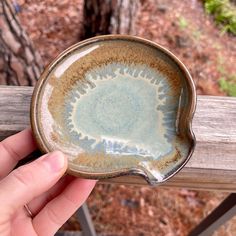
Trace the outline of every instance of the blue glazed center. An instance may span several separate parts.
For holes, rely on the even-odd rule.
[[[94,136],[98,134],[106,136],[118,136],[121,138],[128,138],[131,132],[138,128],[138,122],[143,118],[142,109],[143,105],[149,103],[148,100],[152,99],[152,94],[156,94],[154,88],[152,92],[148,91],[141,91],[146,81],[136,81],[128,79],[124,77],[120,77],[113,80],[101,81],[97,87],[91,91],[85,96],[81,97],[75,108],[76,112],[74,118],[75,126],[84,133]]]
[[[124,65],[107,65],[106,67],[87,73],[86,79],[90,83],[81,87],[81,83],[75,87],[67,101],[66,117],[68,126],[73,142],[88,152],[103,152],[113,154],[144,156],[156,159],[170,152],[172,148],[168,140],[168,135],[170,134],[169,125],[175,118],[173,115],[169,117],[165,115],[161,107],[166,103],[165,93],[168,92],[169,85],[165,83],[162,76],[154,72],[145,74],[145,68],[136,66],[124,69]],[[165,127],[164,121],[168,120],[168,127]],[[175,127],[173,122],[172,132],[172,134]]]
[[[122,133],[126,132],[131,129],[132,129],[140,112],[140,106],[138,101],[131,92],[126,91],[127,89],[122,88],[121,84],[114,86],[110,82],[110,86],[104,87],[104,89],[98,90],[97,97],[97,103],[95,107],[94,113],[92,115],[94,122],[100,127],[102,131],[108,135],[115,135],[122,132]],[[110,93],[106,93],[108,88],[112,89]],[[128,80],[123,81],[123,85],[127,84]],[[78,109],[79,112],[79,106]]]

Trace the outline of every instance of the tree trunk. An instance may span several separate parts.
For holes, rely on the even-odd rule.
[[[136,34],[136,30],[135,26],[138,10],[140,6],[140,4],[139,0],[116,0],[115,9],[114,7],[112,18],[111,17],[110,32],[113,34],[125,34],[134,35]]]
[[[34,85],[39,76],[41,72],[43,67],[41,59],[38,53],[34,49],[32,44],[29,38],[24,31],[21,26],[14,10],[8,0],[1,0],[0,3],[0,84],[11,85]]]
[[[109,34],[128,34],[135,35],[136,31],[135,28],[135,24],[140,2],[139,0],[105,0],[107,1],[101,0],[86,0],[84,3],[84,31],[83,38],[88,38],[96,35]]]

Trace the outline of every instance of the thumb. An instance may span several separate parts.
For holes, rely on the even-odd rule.
[[[52,187],[60,178],[65,172],[67,167],[67,159],[60,151],[56,151],[45,155],[33,162],[19,168],[13,171],[5,178],[0,182],[0,201],[5,210],[10,210],[14,211],[18,208],[26,204],[39,195],[43,193]]]

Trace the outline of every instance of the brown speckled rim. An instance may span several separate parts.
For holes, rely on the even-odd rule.
[[[188,92],[189,102],[189,106],[187,110],[186,116],[187,124],[186,131],[188,139],[191,143],[191,147],[188,154],[182,162],[182,163],[177,166],[171,170],[169,174],[162,180],[157,182],[153,182],[145,171],[139,167],[135,168],[129,168],[123,169],[116,171],[101,173],[78,171],[69,162],[67,173],[80,177],[83,177],[93,179],[100,179],[123,176],[124,175],[138,175],[144,177],[149,184],[159,184],[165,182],[181,170],[186,164],[189,160],[194,150],[196,144],[196,140],[192,128],[192,121],[196,106],[196,91],[194,83],[192,78],[189,72],[183,63],[172,53],[168,50],[161,46],[149,40],[141,38],[136,36],[122,35],[102,35],[104,36],[99,36],[88,39],[75,44],[68,48],[56,57],[46,68],[40,77],[34,89],[31,102],[30,115],[31,125],[33,133],[39,148],[43,153],[47,153],[53,151],[48,148],[47,143],[43,138],[41,131],[37,123],[37,102],[43,86],[52,70],[66,57],[77,49],[99,41],[114,40],[122,40],[133,41],[147,45],[153,47],[162,52],[166,55],[177,64],[186,81]]]

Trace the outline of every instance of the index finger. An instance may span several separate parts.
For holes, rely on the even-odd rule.
[[[31,130],[28,128],[14,135],[7,138],[1,142],[0,143],[0,179],[1,179],[7,175],[14,168],[18,162],[18,161],[22,159],[34,151],[37,147],[37,146],[33,138]]]
[[[33,221],[33,225],[36,232],[40,235],[54,235],[57,231],[73,214],[86,200],[94,187],[96,183],[96,180],[92,180],[75,178],[64,190],[63,192],[53,199],[34,217]]]

